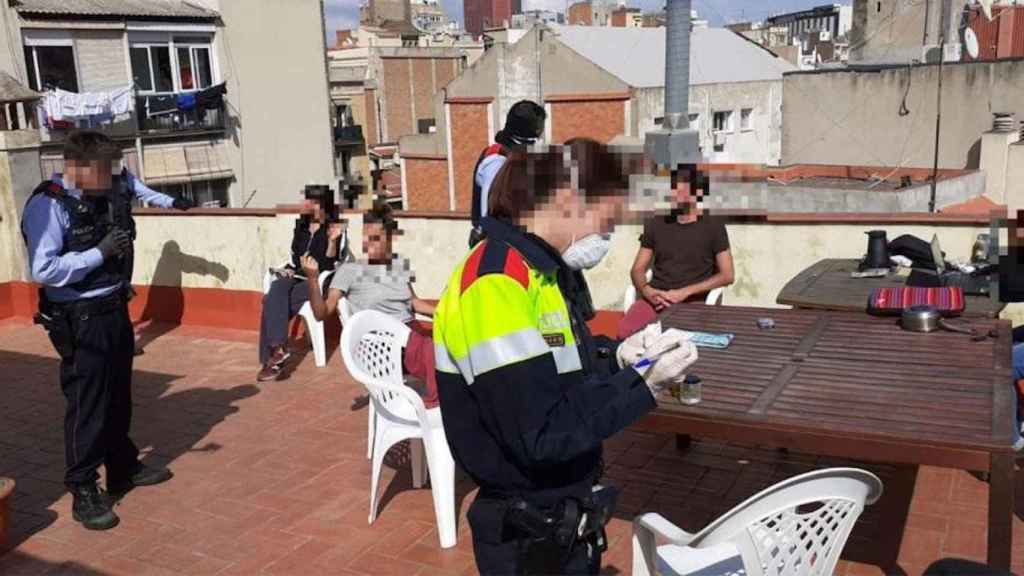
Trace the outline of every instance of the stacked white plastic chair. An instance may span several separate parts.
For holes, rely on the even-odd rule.
[[[402,369],[402,348],[409,336],[410,329],[390,316],[374,311],[361,311],[348,318],[342,332],[341,345],[342,357],[350,374],[367,389],[374,412],[374,432],[371,448],[372,470],[369,523],[373,523],[377,514],[379,477],[384,457],[391,447],[404,440],[410,440],[413,483],[417,488],[423,485],[425,469],[429,474],[441,548],[448,548],[456,545],[456,526],[454,492],[454,462],[445,436],[439,407],[427,410],[418,392],[404,384]]]
[[[883,490],[881,481],[870,472],[849,468],[834,468],[807,473],[776,484],[745,501],[696,534],[686,533],[656,513],[643,514],[634,520],[633,553],[633,576],[704,574],[760,576],[831,576],[853,527],[865,506],[877,501]],[[657,539],[666,540],[666,544],[657,546]]]

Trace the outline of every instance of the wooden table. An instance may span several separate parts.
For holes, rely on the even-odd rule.
[[[905,332],[893,320],[846,312],[676,305],[662,315],[662,326],[737,335],[728,350],[703,349],[691,372],[703,378],[703,402],[687,407],[667,396],[659,399],[659,407],[638,425],[656,432],[788,448],[820,455],[890,463],[930,465],[990,473],[988,559],[993,568],[1010,569],[1012,520],[1014,514],[1012,428],[1016,419],[1011,379],[1011,327],[1007,321],[976,318],[970,324],[986,331],[996,329],[998,336],[979,343],[962,334],[947,332],[925,334]],[[760,331],[755,319],[773,317],[777,328]]]
[[[801,308],[864,312],[871,292],[874,288],[889,287],[901,287],[905,285],[905,278],[892,273],[884,278],[869,278],[855,279],[850,277],[850,273],[857,270],[858,261],[851,259],[826,259],[820,261],[803,271],[786,284],[777,297],[777,303]],[[989,296],[965,295],[965,307],[964,316],[975,316],[996,318],[1006,305],[998,301],[998,288]]]

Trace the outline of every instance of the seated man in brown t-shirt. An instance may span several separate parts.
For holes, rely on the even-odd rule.
[[[619,324],[618,337],[623,340],[657,319],[657,313],[674,304],[682,302],[703,302],[711,290],[733,284],[734,272],[727,230],[721,220],[703,214],[698,200],[706,188],[696,170],[680,170],[674,178],[678,204],[668,215],[657,215],[648,221],[640,238],[640,247],[631,270],[631,280],[639,295]],[[647,272],[653,262],[653,274],[651,280],[647,282]]]

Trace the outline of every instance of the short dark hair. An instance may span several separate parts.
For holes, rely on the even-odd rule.
[[[123,154],[120,146],[104,134],[96,131],[83,130],[71,133],[66,139],[63,146],[63,156],[65,160],[89,161],[94,160],[118,160],[122,158]]]
[[[547,114],[543,107],[531,100],[521,100],[513,105],[507,114],[504,129],[513,136],[524,139],[532,139],[539,138],[543,133]]]
[[[522,215],[550,197],[556,189],[572,186],[572,167],[577,166],[578,179],[576,185],[585,192],[588,199],[625,193],[629,188],[629,172],[627,160],[605,145],[591,139],[580,138],[571,140],[562,146],[553,146],[541,152],[512,151],[495,177],[489,193],[488,215],[494,218],[514,222]],[[568,163],[565,155],[568,151]]]
[[[397,228],[397,222],[392,215],[392,209],[390,205],[386,203],[381,202],[375,204],[372,208],[363,214],[363,224],[381,224],[388,233],[394,232]]]

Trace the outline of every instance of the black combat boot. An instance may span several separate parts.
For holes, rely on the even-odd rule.
[[[115,527],[119,522],[119,518],[113,511],[106,497],[94,483],[67,487],[73,496],[73,517],[75,521],[81,522],[86,529],[93,530],[105,530]]]
[[[107,489],[110,496],[115,502],[132,489],[139,486],[148,486],[162,483],[172,478],[173,474],[167,469],[150,467],[138,462],[127,476],[111,476],[107,482]]]

